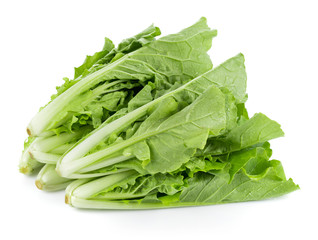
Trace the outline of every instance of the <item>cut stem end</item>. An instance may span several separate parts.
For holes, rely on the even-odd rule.
[[[29,174],[33,171],[32,170],[30,167],[26,166],[24,167],[20,167],[19,170],[21,173],[25,174]]]
[[[28,127],[26,130],[28,135],[31,136],[32,134],[31,135],[31,131]]]
[[[65,202],[66,204],[70,204],[70,199],[69,195],[65,195]]]
[[[40,180],[36,180],[35,183],[36,187],[41,190],[43,189],[43,185]]]

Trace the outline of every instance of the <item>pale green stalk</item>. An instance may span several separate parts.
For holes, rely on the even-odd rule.
[[[74,180],[70,179],[64,178],[58,175],[55,170],[55,165],[51,164],[46,164],[41,170],[38,174],[35,183],[37,187],[41,190],[50,191],[56,191],[64,189]]]

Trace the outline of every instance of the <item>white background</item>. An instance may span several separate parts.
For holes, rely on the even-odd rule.
[[[317,124],[317,78],[318,62],[317,7],[313,1],[184,1],[35,1],[1,1],[0,6],[0,127],[1,156],[0,175],[1,193],[0,197],[1,239],[173,239],[318,239],[317,228],[317,161],[318,137]],[[153,23],[161,28],[163,35],[176,32],[198,20],[202,16],[206,16],[210,27],[218,29],[218,37],[214,39],[210,53],[215,66],[240,52],[245,53],[249,98],[247,106],[251,115],[260,111],[282,124],[286,137],[271,141],[274,153],[273,157],[282,161],[287,175],[300,185],[301,190],[280,198],[266,201],[189,208],[143,211],[95,211],[74,209],[64,204],[64,192],[52,193],[42,192],[35,188],[34,178],[19,174],[17,165],[26,135],[25,128],[31,118],[55,91],[55,86],[60,85],[64,76],[73,77],[73,67],[81,65],[85,55],[102,49],[104,36],[108,36],[117,44],[121,39],[131,36]]]

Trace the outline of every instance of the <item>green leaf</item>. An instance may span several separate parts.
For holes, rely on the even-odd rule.
[[[291,179],[287,180],[281,178],[281,167],[275,163],[270,162],[270,166],[262,178],[257,180],[252,179],[245,174],[242,170],[236,174],[230,184],[228,184],[229,178],[228,173],[224,173],[220,176],[204,173],[198,173],[194,178],[189,180],[189,187],[183,191],[180,197],[180,202],[188,202],[194,205],[215,204],[233,202],[237,202],[257,200],[261,200],[273,197],[277,197],[299,189],[299,186],[294,184]]]
[[[165,174],[157,173],[159,174],[141,176],[137,177],[133,182],[129,182],[125,185],[116,187],[113,189],[107,189],[100,192],[93,197],[95,199],[105,200],[105,199],[109,200],[114,199],[126,199],[144,197],[151,194],[156,193],[162,193],[172,195],[180,191],[184,184],[182,175],[173,175]]]
[[[225,136],[221,138],[214,138],[210,139],[204,150],[197,154],[200,155],[215,155],[227,153],[240,150],[258,144],[263,143],[267,141],[275,138],[282,137],[284,133],[278,123],[270,119],[262,113],[258,113],[248,120],[246,120],[238,126],[234,128]]]
[[[215,83],[217,86],[224,87],[228,88],[232,93],[236,99],[237,103],[243,103],[247,100],[246,89],[246,78],[247,80],[244,62],[245,60],[243,54],[238,54],[238,55],[223,63],[218,67],[215,71],[206,73],[204,77]]]
[[[192,157],[189,162],[188,162],[184,164],[184,168],[181,168],[177,171],[184,170],[185,170],[190,177],[193,177],[195,173],[200,172],[208,172],[212,170],[220,170],[226,167],[227,163],[225,162],[220,161],[220,158],[218,157],[207,156],[205,157]]]
[[[263,169],[268,167],[268,161],[272,153],[270,146],[268,142],[267,142],[260,147],[257,147],[250,149],[240,151],[231,153],[229,157],[229,161],[231,164],[231,169],[229,170],[230,176],[230,181],[231,181],[236,173],[244,167],[246,171],[249,175],[256,175],[261,173],[261,172],[265,170]]]
[[[128,106],[128,111],[130,112],[152,101],[153,99],[152,93],[153,87],[152,86],[148,84],[142,90],[138,92],[134,98],[133,97],[131,101],[129,101]]]
[[[107,38],[105,38],[105,42],[102,51],[97,52],[93,55],[91,56],[87,55],[85,60],[83,64],[77,68],[75,68],[75,70],[74,79],[75,79],[82,75],[85,71],[88,72],[91,67],[99,60],[109,53],[115,47],[111,40]],[[86,74],[83,75],[87,75],[87,72]]]
[[[226,126],[225,98],[222,92],[217,88],[211,87],[193,103],[179,112],[171,116],[161,123],[159,120],[154,121],[151,115],[147,119],[140,127],[134,137],[138,137],[142,134],[148,135],[151,134],[152,136],[146,140],[148,146],[149,146],[151,154],[149,163],[144,168],[151,173],[158,172],[170,172],[176,170],[184,163],[190,160],[190,158],[195,152],[197,147],[202,149],[204,147],[209,133],[213,135],[218,135]],[[155,110],[154,115],[154,119],[160,119]],[[170,105],[163,101],[162,106],[168,106]],[[159,111],[160,112],[160,107],[158,107]]]

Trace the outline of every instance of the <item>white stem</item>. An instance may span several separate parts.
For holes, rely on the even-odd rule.
[[[78,173],[83,173],[92,171],[106,167],[110,166],[114,164],[122,162],[126,160],[134,158],[134,156],[126,156],[120,155],[122,156],[119,156],[103,160],[100,161],[93,165],[90,165],[86,167],[79,170]]]
[[[70,179],[63,178],[58,175],[57,174],[55,170],[55,165],[47,164],[41,169],[37,176],[36,182],[35,182],[37,187],[42,190],[49,191],[56,191],[64,189],[74,180]]]
[[[137,172],[133,170],[129,170],[131,171],[128,171],[103,177],[89,182],[78,187],[74,190],[72,195],[81,198],[86,198],[90,197],[115,184],[117,184],[124,180],[133,176],[138,176]]]
[[[148,108],[148,104],[147,104],[124,116],[110,123],[103,125],[97,129],[85,139],[77,144],[75,148],[71,149],[63,158],[63,161],[59,164],[63,164],[82,157],[94,147],[107,137],[114,132],[119,132],[139,118],[146,114]]]
[[[63,155],[48,153],[42,152],[31,149],[28,150],[30,151],[28,151],[31,158],[39,162],[43,163],[52,164],[56,164],[61,156]]]
[[[124,168],[123,169],[119,169],[115,171],[102,172],[92,173],[82,173],[76,174],[78,173],[72,174],[67,178],[74,179],[80,179],[93,178],[106,176],[116,174],[121,172],[125,172],[130,170],[132,169]]]
[[[51,150],[50,149],[50,153],[63,155],[66,151],[73,147],[76,143],[77,142],[73,142],[71,143],[67,143],[57,147]]]
[[[84,127],[84,128],[72,133],[63,133],[59,135],[56,135],[45,138],[43,137],[38,137],[35,141],[35,142],[32,146],[32,148],[38,151],[44,152],[48,152],[53,149],[71,141],[72,140],[77,138],[80,137],[87,128]]]

